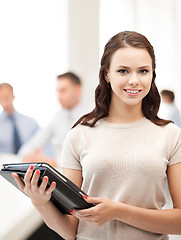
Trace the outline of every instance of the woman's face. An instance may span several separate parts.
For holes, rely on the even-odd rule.
[[[142,105],[142,100],[148,93],[150,89],[153,75],[152,64],[152,60],[149,54],[145,49],[130,47],[124,47],[126,48],[121,48],[116,51],[113,55],[111,60],[110,67],[107,73],[106,78],[107,81],[110,82],[112,90],[112,95],[111,102],[118,104],[122,103],[126,105]]]

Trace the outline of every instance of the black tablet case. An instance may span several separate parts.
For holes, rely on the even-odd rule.
[[[41,182],[44,176],[48,176],[49,180],[48,185],[49,186],[51,182],[55,181],[56,183],[56,187],[54,191],[52,193],[51,200],[56,207],[64,214],[70,214],[71,209],[85,209],[94,206],[93,204],[89,204],[83,199],[83,195],[87,195],[72,182],[70,180],[60,173],[54,168],[48,164],[44,163],[40,162],[42,163],[25,163],[7,164],[3,164],[3,168],[1,169],[0,174],[3,177],[16,187],[19,189],[14,179],[11,175],[12,172],[16,172],[21,178],[23,180],[26,172],[28,168],[32,165],[34,166],[34,171],[38,169],[40,170],[40,178],[38,184],[40,185]]]

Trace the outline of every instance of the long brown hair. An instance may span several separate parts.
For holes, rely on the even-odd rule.
[[[149,54],[152,60],[153,76],[150,90],[148,94],[143,98],[142,105],[142,110],[145,117],[150,120],[157,125],[164,126],[172,121],[160,119],[157,115],[160,105],[160,96],[157,88],[155,82],[156,75],[155,70],[156,67],[154,50],[152,46],[145,36],[133,31],[125,31],[119,33],[111,38],[105,46],[103,55],[101,61],[101,65],[99,73],[99,84],[95,91],[95,107],[93,111],[83,116],[75,123],[74,127],[80,123],[88,126],[93,127],[98,120],[105,117],[109,115],[109,109],[111,101],[111,96],[112,92],[110,84],[105,81],[105,77],[106,71],[108,71],[110,67],[111,59],[113,55],[118,49],[129,46],[137,48],[142,48],[146,50]]]

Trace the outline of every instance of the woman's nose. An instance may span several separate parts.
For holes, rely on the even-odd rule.
[[[129,85],[133,86],[137,86],[139,84],[139,80],[137,75],[138,74],[135,73],[131,74],[128,81]]]

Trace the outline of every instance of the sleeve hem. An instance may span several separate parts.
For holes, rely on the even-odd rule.
[[[61,168],[65,168],[77,170],[81,170],[83,169],[79,166],[72,165],[70,166],[61,164],[60,168],[61,166]]]

